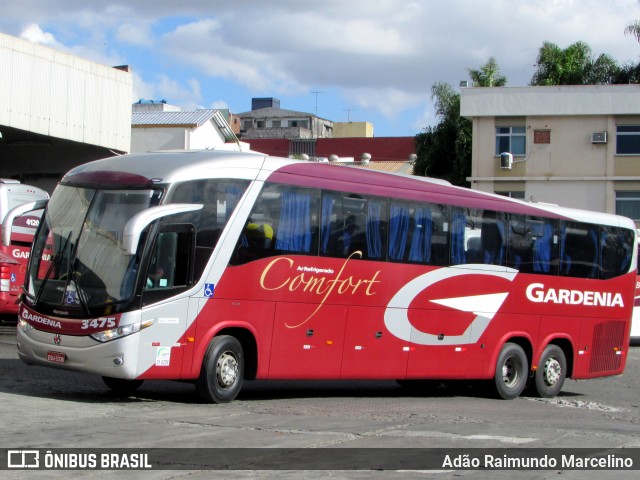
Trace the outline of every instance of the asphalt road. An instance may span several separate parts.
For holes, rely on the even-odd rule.
[[[640,448],[640,347],[631,348],[625,375],[577,382],[569,380],[556,399],[541,399],[527,396],[511,401],[491,399],[481,387],[462,384],[444,385],[426,392],[409,392],[390,381],[370,382],[249,382],[236,401],[225,405],[203,404],[191,384],[163,381],[147,382],[131,397],[123,399],[112,395],[99,378],[85,374],[25,365],[17,358],[14,327],[2,326],[0,330],[0,447],[7,449],[96,448],[106,450],[120,448],[270,447],[275,448],[325,447],[374,448],[489,448],[501,452],[513,448],[564,448],[583,447],[606,448]],[[557,469],[541,471],[474,471],[443,468],[430,470],[366,471],[333,470],[319,471],[290,470],[238,471],[213,470],[129,471],[0,471],[0,478],[157,478],[161,479],[252,478],[295,479],[299,478],[348,479],[383,478],[488,478],[533,479],[637,478],[639,471],[582,471]]]

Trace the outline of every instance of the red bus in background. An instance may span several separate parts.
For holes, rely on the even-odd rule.
[[[504,400],[518,397],[529,384],[539,396],[552,397],[561,390],[565,378],[582,379],[621,374],[625,369],[636,281],[637,241],[634,221],[624,217],[520,201],[426,179],[313,162],[270,157],[253,152],[182,151],[123,155],[80,165],[65,175],[50,198],[34,240],[17,325],[18,355],[26,363],[98,374],[114,390],[129,394],[145,380],[168,379],[193,382],[204,399],[217,403],[233,401],[247,379],[395,379],[402,385],[432,380],[465,379],[486,381]]]
[[[24,284],[26,267],[34,235],[41,216],[33,213],[16,217],[13,221],[8,245],[0,245],[0,316],[13,315],[18,314],[18,300]],[[49,198],[48,193],[36,187],[22,184],[17,180],[0,179],[0,224],[4,221],[7,214],[14,208],[40,200],[45,200]],[[2,229],[0,225],[0,235],[2,235]]]

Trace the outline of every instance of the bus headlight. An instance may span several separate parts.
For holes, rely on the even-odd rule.
[[[117,328],[101,331],[90,335],[92,338],[100,342],[106,342],[133,334],[152,325],[154,321],[152,320],[147,320],[145,321],[136,323],[117,327]]]
[[[24,333],[25,333],[32,329],[33,327],[27,322],[21,318],[19,318],[18,321],[18,328]]]

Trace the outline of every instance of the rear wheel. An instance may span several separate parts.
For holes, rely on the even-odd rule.
[[[498,396],[504,399],[513,399],[518,397],[527,385],[528,363],[527,357],[522,347],[514,343],[506,343],[503,347],[497,361],[494,379],[495,386]]]
[[[135,392],[142,384],[144,380],[131,380],[109,377],[103,376],[102,378],[105,385],[111,389],[116,395],[125,397],[129,396]]]
[[[539,396],[546,398],[556,396],[561,390],[566,377],[567,365],[566,358],[562,349],[556,345],[550,344],[545,349],[541,357],[538,368],[535,373],[535,387]]]
[[[244,357],[241,344],[235,337],[224,335],[212,339],[204,358],[201,374],[196,384],[197,392],[206,400],[213,403],[227,403],[235,399],[242,387],[244,372]]]

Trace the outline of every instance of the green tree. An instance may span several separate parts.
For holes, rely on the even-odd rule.
[[[500,70],[496,60],[494,57],[490,57],[487,63],[478,70],[468,69],[474,87],[496,87],[505,86],[507,82],[507,77],[500,75]]]
[[[614,83],[619,70],[617,63],[612,57],[606,54],[602,54],[594,58],[590,47],[584,42],[579,41],[564,49],[551,42],[544,42],[538,53],[537,62],[537,69],[530,84],[535,86],[556,85],[586,85],[609,84]]]
[[[468,119],[460,117],[460,95],[448,84],[439,82],[432,86],[432,97],[434,101],[436,114],[440,122],[434,127],[430,126],[416,136],[415,141],[417,158],[414,167],[414,175],[427,176],[448,180],[455,185],[470,186],[466,179],[471,173],[471,123]]]

